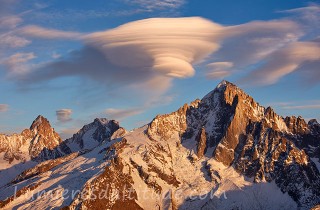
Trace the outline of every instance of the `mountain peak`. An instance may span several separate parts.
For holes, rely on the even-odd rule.
[[[30,125],[30,130],[34,130],[40,127],[51,127],[50,123],[49,122],[46,118],[41,115],[39,115],[32,123],[31,127]]]
[[[232,83],[226,80],[222,80],[217,86],[217,88],[221,88],[224,87],[232,85],[230,86],[237,86]]]

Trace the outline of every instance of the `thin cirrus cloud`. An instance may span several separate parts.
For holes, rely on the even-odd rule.
[[[3,112],[7,112],[9,109],[9,105],[7,104],[0,104],[0,113]]]
[[[72,120],[71,116],[72,114],[72,110],[70,109],[61,109],[56,111],[57,120],[60,122],[63,122],[61,123],[67,122]]]
[[[273,106],[278,107],[282,109],[293,110],[301,110],[316,109],[320,109],[320,101],[318,100],[312,100],[310,101],[305,101],[301,102],[297,101],[293,102],[281,102],[270,104],[270,106]]]
[[[284,106],[281,108],[286,109],[320,109],[320,104],[311,104],[313,105],[308,105],[292,106]]]
[[[81,33],[75,32],[69,32],[58,30],[53,29],[49,29],[41,27],[34,25],[30,25],[23,27],[18,30],[18,33],[23,35],[37,38],[54,39],[76,39],[80,37],[81,35]]]
[[[126,0],[124,1],[130,4],[134,4],[138,5],[143,8],[150,10],[156,10],[171,9],[175,9],[180,7],[185,4],[185,0],[161,0],[163,1],[155,0],[132,0],[130,1]]]

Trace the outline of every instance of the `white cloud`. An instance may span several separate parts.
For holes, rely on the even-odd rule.
[[[67,122],[72,120],[71,116],[72,112],[72,110],[70,109],[61,109],[56,111],[57,120],[60,122]]]
[[[0,113],[3,112],[7,112],[9,109],[9,105],[7,104],[0,104]]]

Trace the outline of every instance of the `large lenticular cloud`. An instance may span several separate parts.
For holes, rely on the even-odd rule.
[[[190,77],[194,75],[194,71],[192,64],[202,61],[206,57],[213,52],[217,50],[219,46],[216,42],[219,36],[219,31],[223,30],[221,26],[205,19],[197,17],[191,18],[159,18],[142,20],[126,24],[114,29],[103,32],[93,33],[85,38],[88,44],[100,49],[111,63],[117,66],[128,67],[143,68],[147,66],[153,71],[166,76],[179,78]]]

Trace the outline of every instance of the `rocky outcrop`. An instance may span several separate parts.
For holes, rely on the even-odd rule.
[[[202,158],[206,152],[207,148],[207,139],[206,135],[205,128],[201,128],[201,129],[197,135],[195,140],[197,141],[197,154],[198,158]]]
[[[309,132],[310,132],[308,126],[308,125],[302,117],[300,115],[298,118],[294,116],[290,117],[286,117],[285,120],[284,120],[288,128],[288,131],[294,134],[298,134],[297,133],[301,134],[305,134]]]

